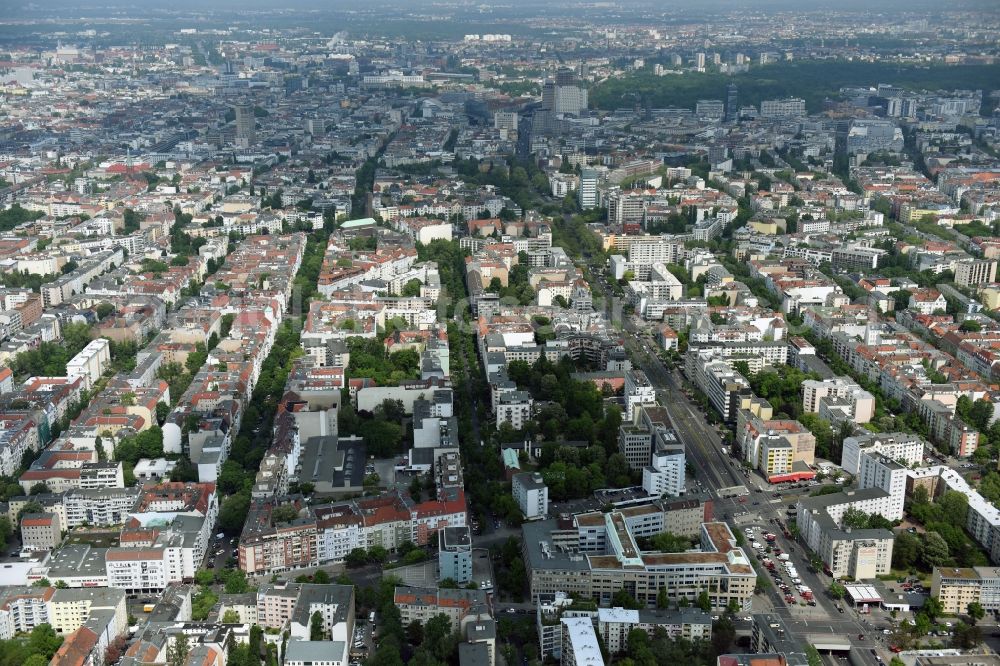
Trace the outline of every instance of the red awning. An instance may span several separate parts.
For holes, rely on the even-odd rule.
[[[807,471],[795,471],[787,473],[773,475],[768,478],[768,481],[773,484],[777,483],[795,481],[810,480],[815,478],[816,474],[813,470]]]

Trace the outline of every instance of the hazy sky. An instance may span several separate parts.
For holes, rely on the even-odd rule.
[[[131,9],[142,13],[166,7],[173,9],[227,10],[308,9],[354,10],[403,7],[416,11],[429,10],[442,13],[452,9],[469,9],[482,6],[494,6],[500,12],[507,13],[516,8],[540,10],[548,13],[556,9],[564,12],[577,6],[585,11],[594,3],[569,0],[505,0],[495,3],[472,0],[465,2],[433,0],[369,0],[360,4],[355,0],[214,0],[208,3],[201,0],[172,0],[165,4],[160,0],[46,0],[39,2],[21,2],[17,0],[0,0],[0,11],[7,12],[36,8],[44,11],[58,8],[92,13],[96,10],[113,8],[119,12],[127,13]],[[621,8],[638,8],[671,11],[703,10],[709,7],[722,10],[744,8],[751,10],[769,9],[814,11],[822,9],[831,10],[843,9],[885,11],[909,11],[915,9],[953,10],[963,8],[1000,13],[1000,3],[996,0],[952,0],[944,4],[937,0],[622,0],[616,3]]]

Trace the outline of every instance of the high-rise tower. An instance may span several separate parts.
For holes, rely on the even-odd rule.
[[[238,103],[233,106],[235,114],[235,142],[238,147],[248,147],[253,145],[256,141],[255,132],[255,125],[254,108],[252,104],[248,103]]]
[[[739,110],[738,101],[738,90],[735,83],[730,83],[727,87],[726,110],[726,121],[733,122],[738,119]]]

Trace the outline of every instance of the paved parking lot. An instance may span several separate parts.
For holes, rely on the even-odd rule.
[[[238,536],[228,536],[220,540],[213,535],[210,541],[205,560],[205,566],[210,569],[215,570],[220,570],[226,568],[227,563],[230,558],[237,560],[238,556],[237,548],[238,546]]]
[[[367,621],[367,618],[359,618],[355,624],[354,635],[350,647],[350,666],[359,666],[368,656],[371,652],[374,645],[374,637],[372,627]]]
[[[388,571],[402,580],[404,584],[417,587],[436,586],[439,579],[438,560],[435,558],[422,563],[392,569]],[[472,563],[473,567],[472,580],[480,589],[491,591],[494,585],[494,575],[488,549],[477,548],[472,551]],[[485,582],[486,587],[482,587]]]
[[[400,578],[405,585],[420,587],[436,585],[437,579],[438,568],[436,559],[420,563],[387,570],[391,574]]]
[[[625,502],[633,500],[647,498],[648,494],[643,490],[641,486],[635,487],[618,489],[600,490],[595,492],[596,499],[608,503]]]
[[[395,460],[378,460],[370,462],[374,466],[375,472],[379,477],[379,482],[381,486],[389,487],[397,483],[396,475],[394,470],[395,464]],[[405,482],[407,486],[410,482],[410,479],[406,477]]]

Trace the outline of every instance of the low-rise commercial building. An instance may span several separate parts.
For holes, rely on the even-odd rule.
[[[673,603],[683,598],[692,603],[703,591],[707,592],[712,608],[724,609],[732,602],[740,609],[749,607],[756,580],[756,575],[745,552],[735,543],[735,538],[724,523],[705,523],[700,526],[701,551],[684,553],[642,552],[636,542],[636,533],[620,512],[603,514],[603,526],[596,519],[576,530],[562,530],[556,520],[525,524],[523,548],[529,572],[531,595],[534,602],[553,598],[557,591],[595,600],[600,604],[610,604],[614,594],[624,587],[641,603],[653,607],[660,592],[664,589]]]
[[[1000,569],[993,567],[956,568],[952,567],[935,567],[932,573],[931,595],[939,600],[942,606],[942,612],[949,614],[967,614],[969,603],[979,603],[986,612],[995,612],[1000,610]]]

